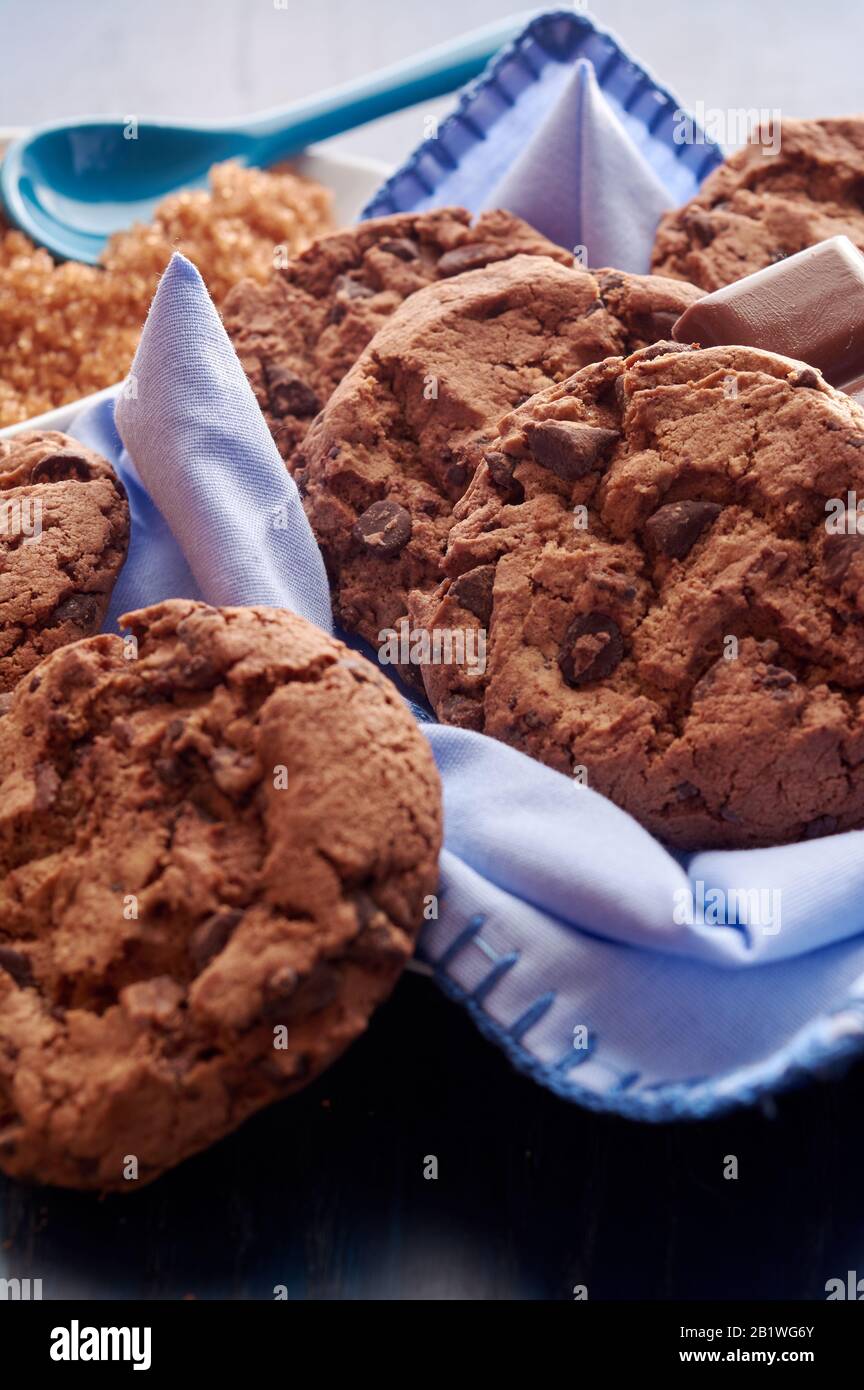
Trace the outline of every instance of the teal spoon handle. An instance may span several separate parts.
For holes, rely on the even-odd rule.
[[[359,80],[281,110],[263,113],[235,127],[253,138],[245,154],[248,163],[267,164],[317,141],[327,139],[370,121],[451,92],[479,74],[497,51],[517,37],[538,11],[520,13],[429,50],[415,58],[388,67]]]

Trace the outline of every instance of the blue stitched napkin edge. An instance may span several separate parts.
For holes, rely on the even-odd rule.
[[[432,195],[464,155],[466,144],[475,144],[485,139],[497,120],[491,109],[482,110],[479,98],[491,88],[501,100],[498,115],[514,101],[502,77],[516,66],[528,69],[529,80],[537,80],[540,68],[551,62],[572,64],[582,56],[593,62],[601,89],[610,87],[615,78],[614,102],[643,125],[647,136],[689,168],[697,184],[724,160],[722,148],[706,137],[696,121],[691,121],[696,139],[676,144],[670,139],[674,113],[682,109],[674,95],[643,66],[631,57],[612,34],[596,25],[588,15],[558,10],[536,16],[518,38],[504,48],[491,60],[482,74],[463,89],[455,108],[439,125],[437,134],[421,143],[408,159],[384,182],[360,214],[360,220],[412,210],[418,202]],[[458,157],[448,148],[448,138],[462,147]]]

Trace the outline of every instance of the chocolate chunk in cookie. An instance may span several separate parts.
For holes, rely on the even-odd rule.
[[[721,504],[693,499],[664,505],[649,517],[645,524],[644,531],[647,544],[651,552],[680,560],[686,556],[707,527],[713,522],[722,510]]]
[[[61,447],[57,448],[51,443],[44,455],[37,460],[30,470],[29,479],[30,483],[53,483],[71,480],[86,481],[105,476],[103,460],[95,455],[88,455],[77,446],[68,448]],[[47,443],[49,438],[53,441],[55,435],[46,433],[41,436]],[[68,440],[71,446],[75,441]]]
[[[670,339],[665,339],[657,342],[642,351],[640,355],[640,360],[653,360],[658,357],[673,353],[692,350],[693,345],[683,343]]]
[[[285,609],[221,608],[174,600],[130,615],[123,621],[137,639],[138,657],[130,662],[118,636],[95,636],[51,654],[13,691],[0,730],[0,1170],[14,1178],[69,1187],[131,1191],[233,1130],[254,1112],[318,1076],[362,1031],[412,953],[427,895],[435,891],[441,832],[440,786],[429,746],[391,684],[375,667]],[[137,1160],[137,1181],[128,1181],[130,1155]],[[171,760],[170,777],[157,765]]]
[[[388,237],[379,243],[379,249],[384,253],[395,256],[403,262],[412,262],[419,259],[420,254],[417,242],[406,237]]]
[[[0,945],[0,971],[4,972],[21,988],[29,986],[32,982],[32,973],[29,959],[24,953],[9,946]]]
[[[197,970],[201,971],[224,949],[243,917],[242,911],[235,909],[223,909],[210,916],[194,930],[190,939],[190,954]]]
[[[819,373],[814,368],[807,366],[795,368],[790,374],[789,379],[792,385],[808,389],[818,389],[822,379]]]
[[[574,687],[605,679],[616,669],[624,656],[624,642],[618,625],[607,615],[597,612],[577,616],[567,627],[557,661],[566,684]]]
[[[281,419],[288,415],[302,418],[311,417],[318,413],[321,404],[318,396],[298,375],[280,362],[263,362],[262,371],[269,406],[273,415]]]
[[[98,624],[103,606],[98,595],[83,593],[75,593],[64,599],[50,612],[45,623],[46,627],[70,624],[84,633],[90,633],[95,630]]]
[[[523,497],[521,486],[514,477],[514,473],[517,460],[499,451],[487,451],[483,456],[491,479],[495,486],[501,488],[509,495]]]
[[[864,515],[855,511],[846,511],[840,529],[826,534],[822,552],[822,570],[825,582],[831,589],[840,589],[853,566],[860,569],[859,579],[864,579]]]
[[[447,252],[440,258],[437,269],[439,278],[444,278],[480,268],[486,265],[507,258],[508,250],[499,242],[479,241],[461,246]]]
[[[113,586],[125,559],[129,534],[129,513],[124,489],[106,460],[64,434],[46,431],[22,433],[0,443],[0,691],[8,690],[46,655],[58,647],[98,631],[105,617]]]
[[[380,556],[390,556],[398,554],[410,540],[412,528],[411,516],[405,507],[393,501],[383,500],[373,504],[361,514],[354,526],[354,535],[365,550]]]
[[[492,607],[495,568],[491,565],[479,566],[456,579],[451,586],[451,593],[460,605],[474,614],[483,623],[488,622]]]
[[[547,468],[562,480],[570,482],[585,476],[614,445],[619,436],[618,431],[594,427],[573,422],[552,420],[539,423],[528,432],[528,444],[531,455],[535,462]]]

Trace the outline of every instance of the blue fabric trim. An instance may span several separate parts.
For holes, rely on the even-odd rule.
[[[616,1094],[620,1094],[628,1090],[636,1084],[640,1078],[641,1073],[634,1071],[623,1075],[615,1085],[611,1088],[611,1093]]]
[[[737,1083],[737,1090],[720,1090],[720,1083],[731,1086],[734,1072],[708,1082],[653,1083],[634,1093],[617,1087],[599,1094],[561,1074],[561,1064],[544,1063],[529,1053],[514,1035],[493,1021],[478,1002],[444,973],[439,964],[434,967],[435,979],[446,995],[466,1008],[482,1035],[499,1047],[518,1070],[560,1097],[598,1113],[613,1114],[636,1121],[658,1123],[709,1119],[757,1103],[771,1103],[773,1094],[800,1087],[810,1082],[817,1073],[839,1075],[864,1052],[864,1037],[848,1036],[828,1044],[812,1041],[800,1047],[799,1053],[780,1066],[768,1063],[759,1077],[749,1085]],[[850,999],[830,1013],[859,1012],[864,1020],[864,1000]]]
[[[478,914],[471,918],[466,927],[451,944],[441,957],[437,965],[444,970],[448,964],[471,943],[484,924],[486,919],[483,915]]]
[[[648,122],[647,127],[649,133],[653,134],[666,116],[668,115],[668,101],[664,99],[662,104],[658,102],[657,109]]]
[[[474,990],[471,996],[475,1002],[481,1003],[498,982],[519,960],[520,956],[518,952],[514,952],[501,958],[487,975]]]
[[[696,169],[697,178],[701,183],[722,161],[722,156],[719,161],[715,154],[712,150],[708,150]]]
[[[675,96],[646,69],[627,54],[612,35],[598,28],[589,17],[566,11],[552,11],[533,18],[522,34],[493,58],[483,73],[462,90],[455,108],[439,127],[436,137],[424,141],[376,193],[361,213],[361,220],[410,210],[421,196],[431,196],[458,159],[446,145],[450,135],[459,149],[466,131],[474,144],[485,138],[497,119],[495,112],[478,113],[478,99],[490,90],[509,107],[516,101],[504,82],[505,74],[512,76],[514,65],[524,68],[534,83],[549,62],[571,63],[581,55],[593,61],[602,88],[620,68],[623,82],[632,84],[627,91],[615,91],[615,100],[630,114],[647,95],[657,106],[642,123],[651,135],[680,106]],[[690,165],[699,181],[724,158],[719,146],[705,138],[705,144],[664,142],[678,160]],[[592,47],[609,50],[601,64],[599,53],[589,51]],[[703,134],[694,120],[693,128]],[[442,160],[442,145],[447,154]]]
[[[554,991],[549,991],[537,1000],[512,1024],[509,1030],[509,1034],[516,1042],[520,1042],[525,1033],[531,1029],[548,1011],[554,1002],[556,995]]]
[[[596,1034],[589,1033],[587,1048],[575,1048],[571,1045],[560,1059],[554,1065],[555,1072],[566,1073],[588,1061],[595,1053],[597,1043]]]
[[[645,90],[648,86],[648,80],[646,75],[642,74],[639,80],[627,99],[623,104],[626,111],[631,112],[636,103],[637,99],[641,98]],[[652,130],[650,121],[646,129]]]

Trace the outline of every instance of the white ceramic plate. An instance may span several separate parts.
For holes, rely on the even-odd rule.
[[[337,226],[347,225],[355,220],[364,205],[390,172],[389,167],[378,161],[349,156],[332,154],[320,147],[314,147],[294,161],[298,171],[316,180],[331,190],[334,196],[334,219]],[[11,437],[25,430],[38,429],[66,430],[78,410],[110,395],[116,388],[113,386],[1,430],[0,438]],[[0,158],[8,144],[21,135],[22,131],[0,127]]]

